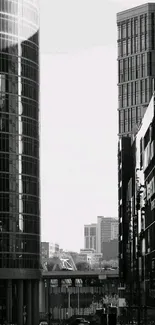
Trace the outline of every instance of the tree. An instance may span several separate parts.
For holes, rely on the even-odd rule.
[[[90,270],[90,264],[86,262],[78,262],[76,265],[77,270],[82,271]]]

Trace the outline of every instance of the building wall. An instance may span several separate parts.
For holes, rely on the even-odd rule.
[[[109,242],[102,242],[102,249],[103,259],[108,261],[109,260],[114,260],[118,259],[118,239],[114,239],[116,240],[112,240]]]

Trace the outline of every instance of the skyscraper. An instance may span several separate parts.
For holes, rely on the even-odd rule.
[[[118,13],[117,16],[118,38],[118,103],[119,125],[119,135],[130,135],[133,131],[136,125],[140,123],[146,109],[152,96],[152,80],[155,76],[155,3],[149,3]]]
[[[26,317],[26,324],[39,324],[39,302],[40,254],[40,209],[39,186],[39,31],[39,13],[38,0],[1,0],[0,3],[0,322],[6,320],[10,323],[23,324]]]
[[[117,239],[118,237],[118,221],[117,219],[100,216],[98,216],[97,219],[97,252],[100,253],[102,252],[102,243],[105,242],[109,242],[114,239]]]
[[[118,105],[119,127],[118,165],[118,188],[119,222],[119,263],[120,275],[125,278],[126,268],[126,263],[125,254],[127,247],[127,239],[128,235],[129,221],[125,213],[126,209],[126,193],[133,166],[130,164],[131,160],[131,140],[130,136],[138,130],[140,124],[150,100],[152,96],[153,86],[152,80],[155,76],[155,3],[149,3],[118,13],[117,16],[118,38]]]

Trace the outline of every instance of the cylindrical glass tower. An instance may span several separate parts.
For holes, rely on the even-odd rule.
[[[12,290],[12,308],[8,312],[7,301],[7,289],[0,300],[0,304],[6,305],[6,315],[1,315],[1,310],[5,309],[0,307],[0,318],[5,318],[9,321],[11,320],[13,311],[19,307],[13,308],[13,301],[23,300],[23,306],[27,306],[23,299],[24,288],[28,288],[30,285],[35,288],[35,295],[37,291],[37,282],[40,276],[40,217],[39,178],[39,9],[38,0],[0,0],[0,286],[4,288],[4,284]],[[21,321],[23,316],[17,315],[18,324],[22,325]],[[29,283],[23,282],[29,279]],[[0,297],[2,291],[0,287]]]

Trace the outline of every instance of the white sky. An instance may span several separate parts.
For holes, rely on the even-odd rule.
[[[41,4],[41,126],[41,203],[42,237],[44,241],[58,242],[63,249],[78,250],[84,246],[83,231],[84,224],[95,222],[98,215],[117,217],[117,80],[117,42],[116,13],[120,11],[146,2],[147,1],[113,0],[40,0]]]

